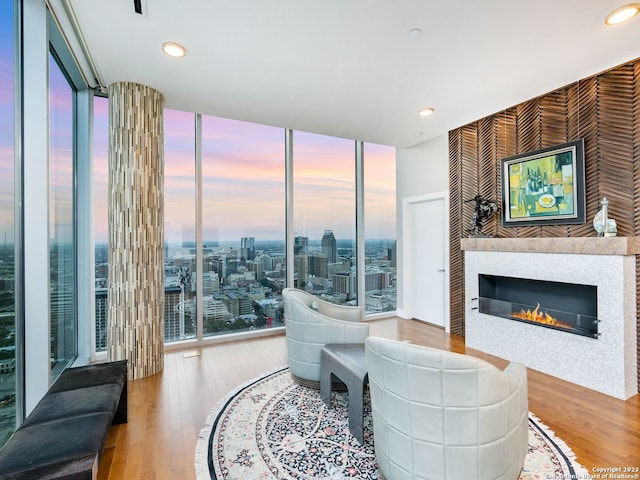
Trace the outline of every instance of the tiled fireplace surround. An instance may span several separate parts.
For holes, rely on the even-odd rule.
[[[637,393],[636,274],[635,255],[640,253],[640,237],[592,238],[469,238],[461,240],[461,247],[464,252],[465,280],[466,344],[470,347],[512,361],[523,363],[528,367],[548,374],[621,399],[627,399]],[[480,274],[553,281],[596,286],[600,337],[596,339],[484,314],[478,312],[478,278]]]

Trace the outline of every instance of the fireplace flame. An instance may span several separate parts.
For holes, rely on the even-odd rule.
[[[545,312],[539,310],[541,305],[538,303],[535,309],[532,312],[529,308],[527,311],[522,310],[519,312],[513,312],[511,317],[542,324],[554,326],[562,328],[571,329],[574,327],[569,324],[561,322],[556,319],[552,316]]]

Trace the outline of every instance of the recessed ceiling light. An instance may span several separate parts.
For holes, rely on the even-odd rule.
[[[424,108],[420,110],[419,110],[418,114],[422,117],[426,117],[434,113],[434,109],[431,107],[427,107],[429,108]]]
[[[165,42],[162,46],[162,51],[167,55],[174,58],[181,58],[185,56],[186,52],[185,48],[181,45],[177,43],[173,42]]]
[[[409,35],[415,37],[419,36],[421,33],[421,29],[419,28],[414,28],[410,30],[409,31]]]
[[[614,25],[619,24],[628,20],[640,13],[640,4],[629,4],[614,10],[607,15],[605,19],[605,24],[610,25]]]

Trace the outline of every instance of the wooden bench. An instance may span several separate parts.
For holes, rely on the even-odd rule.
[[[119,361],[66,369],[54,383],[29,415],[0,451],[0,479],[12,480],[33,479],[71,479],[76,480],[95,479],[107,434],[111,425],[127,422],[127,361]]]

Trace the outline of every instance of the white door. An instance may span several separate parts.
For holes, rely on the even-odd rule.
[[[408,218],[411,223],[409,227],[410,231],[409,245],[411,272],[409,276],[409,284],[405,287],[409,290],[411,298],[411,306],[410,313],[413,318],[444,327],[448,330],[448,301],[447,274],[448,224],[446,217],[446,211],[445,198],[441,195],[407,204],[410,210]]]

